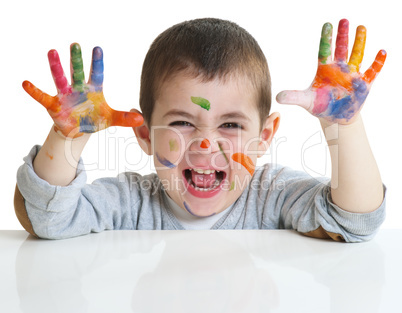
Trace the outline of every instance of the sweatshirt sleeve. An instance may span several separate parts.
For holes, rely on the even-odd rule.
[[[385,194],[386,190],[384,186],[384,199],[380,207],[373,211],[368,213],[354,213],[346,211],[334,204],[331,198],[330,178],[315,178],[301,171],[294,171],[285,167],[274,173],[272,183],[270,184],[277,187],[270,191],[272,197],[270,201],[274,201],[271,205],[277,218],[279,228],[293,229],[309,236],[323,238],[330,238],[341,241],[352,242],[357,242],[366,241],[372,239],[379,229],[385,218]],[[265,224],[270,223],[266,220]]]
[[[87,177],[81,159],[80,161],[75,179],[67,186],[54,186],[37,176],[33,168],[33,161],[41,146],[35,146],[24,159],[24,163],[17,171],[17,186],[25,201],[26,210],[36,236],[49,239],[59,239],[72,237],[105,230],[118,229],[130,229],[134,228],[135,219],[131,218],[132,213],[130,193],[123,179],[115,178],[106,178],[90,185],[86,184]]]

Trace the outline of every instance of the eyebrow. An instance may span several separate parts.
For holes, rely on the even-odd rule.
[[[180,110],[176,109],[173,109],[164,114],[163,118],[174,116],[178,116],[183,117],[190,119],[194,119],[194,116],[191,114],[185,111]]]
[[[222,120],[239,119],[240,119],[248,121],[252,121],[251,120],[248,116],[243,113],[238,111],[233,111],[235,112],[231,112],[221,115],[220,118]]]
[[[234,112],[229,112],[219,116],[219,120],[242,119],[240,120],[250,121],[252,120],[248,117],[248,116],[243,113],[239,111],[232,111]],[[174,117],[179,116],[188,119],[194,119],[195,117],[191,113],[181,110],[177,109],[173,109],[164,114],[163,118],[170,117]]]

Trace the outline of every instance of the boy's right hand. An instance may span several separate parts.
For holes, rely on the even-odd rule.
[[[45,107],[55,123],[55,130],[60,132],[66,137],[73,138],[82,136],[85,133],[92,133],[112,126],[139,127],[143,122],[143,118],[141,114],[133,112],[123,112],[114,110],[108,106],[103,94],[103,53],[100,47],[93,48],[91,75],[87,84],[84,80],[83,64],[80,45],[75,43],[70,46],[71,58],[71,78],[72,84],[69,86],[60,62],[59,56],[56,50],[49,50],[48,57],[51,71],[58,93],[57,95],[53,97],[41,91],[28,81],[23,81],[23,87],[26,92]]]

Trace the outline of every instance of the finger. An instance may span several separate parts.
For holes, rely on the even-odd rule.
[[[83,63],[81,49],[80,45],[77,43],[75,43],[70,46],[71,66],[71,71],[72,85],[75,90],[82,92],[84,89],[84,83],[85,77],[83,69]]]
[[[333,28],[331,24],[329,23],[325,23],[322,29],[320,42],[319,53],[318,57],[321,64],[326,64],[331,61],[331,57],[332,47],[331,48],[332,42],[332,32]]]
[[[60,60],[59,56],[56,50],[53,49],[48,52],[48,58],[51,71],[54,80],[58,93],[66,94],[71,92],[71,88],[68,83],[67,79],[64,73]]]
[[[354,44],[350,58],[348,64],[351,71],[352,72],[357,72],[360,70],[360,66],[364,55],[365,44],[366,40],[366,28],[363,26],[358,26],[356,31],[356,35]]]
[[[102,90],[102,86],[104,77],[104,75],[103,52],[101,48],[96,46],[93,50],[92,58],[92,62],[90,74],[90,79],[89,83],[95,86],[95,90],[98,91]]]
[[[372,64],[368,70],[364,73],[363,78],[369,85],[377,76],[381,70],[383,66],[386,59],[387,54],[385,50],[380,50],[377,55],[374,62]]]
[[[348,41],[349,21],[346,19],[342,19],[339,23],[337,37],[336,41],[335,56],[335,61],[340,62],[345,62],[347,61],[348,51]]]
[[[281,91],[276,97],[276,101],[281,104],[285,104],[298,105],[306,109],[306,110],[310,110],[312,107],[314,102],[315,96],[314,92],[312,92],[312,91],[308,89],[303,91],[289,90]]]
[[[143,124],[143,118],[142,114],[134,112],[113,111],[111,125],[109,126],[114,126],[133,127],[137,127]]]
[[[43,92],[28,81],[24,81],[22,85],[25,91],[33,98],[44,106],[47,110],[58,111],[58,99],[57,97],[53,97]]]

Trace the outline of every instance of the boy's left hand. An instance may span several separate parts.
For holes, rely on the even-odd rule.
[[[383,50],[379,51],[372,65],[364,74],[360,73],[360,66],[363,58],[366,38],[366,29],[363,25],[357,28],[355,41],[351,55],[347,64],[348,50],[348,36],[349,24],[348,20],[344,19],[339,22],[334,61],[331,57],[332,27],[330,23],[323,24],[319,52],[318,69],[312,84],[309,88],[303,91],[294,91],[288,90],[280,92],[276,98],[279,103],[286,104],[296,104],[306,109],[313,115],[331,122],[331,123],[350,124],[355,120],[359,113],[368,94],[373,82],[382,68],[386,58],[386,52]]]

